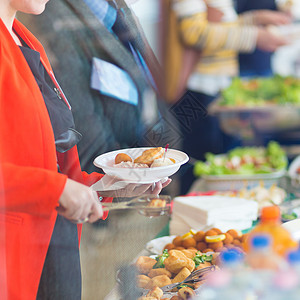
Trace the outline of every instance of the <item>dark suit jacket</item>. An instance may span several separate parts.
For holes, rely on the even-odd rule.
[[[179,138],[175,123],[164,102],[158,101],[157,119],[151,124],[146,127],[141,118],[144,101],[143,94],[149,86],[148,82],[136,63],[132,55],[123,44],[102,25],[82,0],[57,0],[48,2],[45,12],[41,16],[22,17],[22,21],[41,39],[46,48],[56,76],[71,104],[73,112],[76,128],[83,136],[78,146],[81,165],[84,170],[90,171],[94,170],[92,162],[96,156],[105,152],[121,148],[149,145],[154,146],[163,146],[169,142],[174,148],[178,144]],[[135,83],[139,93],[139,103],[137,107],[106,96],[101,95],[98,91],[90,89],[91,61],[94,56],[113,63],[127,71]],[[117,0],[123,8],[131,30],[130,34],[134,37],[134,45],[142,54],[155,77],[160,73],[159,66],[153,53],[147,42],[141,29],[134,19],[130,10],[122,0]]]

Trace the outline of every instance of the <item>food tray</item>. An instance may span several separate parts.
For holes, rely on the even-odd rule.
[[[203,182],[203,185],[207,191],[214,190],[219,191],[238,190],[246,186],[247,187],[251,188],[258,185],[263,182],[265,187],[269,188],[274,184],[278,184],[279,180],[285,176],[286,172],[285,170],[280,170],[282,171],[278,171],[271,173],[266,174],[246,175],[202,175],[201,178]]]
[[[222,106],[218,103],[222,102],[222,98],[218,98],[209,106],[208,111],[210,114],[214,115],[219,119],[220,125],[223,131],[228,134],[241,137],[252,137],[257,132],[267,133],[270,132],[276,132],[300,127],[300,106],[290,104],[280,105],[269,105],[252,107],[242,106]]]

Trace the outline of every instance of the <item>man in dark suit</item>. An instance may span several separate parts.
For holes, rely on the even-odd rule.
[[[130,9],[123,0],[109,1],[102,0],[89,2],[84,0],[57,0],[48,2],[47,8],[41,16],[22,19],[43,42],[49,54],[56,76],[69,100],[72,107],[76,128],[83,136],[78,146],[79,154],[82,167],[87,172],[94,171],[93,161],[96,156],[109,151],[117,149],[138,146],[163,146],[168,143],[172,147],[178,147],[180,137],[175,123],[164,101],[159,100],[159,92],[162,73],[156,58],[151,49],[137,20]],[[118,81],[113,77],[118,75],[127,77],[127,86],[124,87],[122,82],[115,84],[115,91],[111,93],[104,92],[107,81]],[[122,99],[119,95],[121,90],[136,92],[137,98],[136,103],[130,99]],[[100,65],[108,69],[108,75],[102,72],[98,78],[96,60],[100,58]],[[106,63],[110,63],[118,69],[110,72],[111,65]],[[127,72],[121,75],[120,70]]]

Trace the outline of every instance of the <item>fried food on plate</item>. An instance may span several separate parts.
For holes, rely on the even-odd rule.
[[[181,269],[185,267],[189,269],[191,273],[194,270],[195,266],[195,264],[193,260],[188,258],[179,250],[170,250],[169,253],[169,257],[166,258],[164,262],[165,266],[166,269],[173,273],[177,274]]]
[[[158,148],[153,148],[145,150],[141,155],[134,160],[134,163],[138,163],[147,164],[148,166],[152,166],[151,165],[155,159],[162,158],[165,150],[161,147],[156,147]]]
[[[156,297],[154,298],[159,299],[163,296],[163,292],[159,287],[155,287],[151,289],[147,294],[148,298],[149,296],[152,297]]]
[[[138,275],[137,278],[137,286],[141,288],[145,288],[149,283],[151,280],[151,278],[145,275]]]
[[[156,263],[156,260],[152,258],[145,256],[141,256],[137,259],[136,264],[136,266],[138,270],[141,274],[148,274],[153,267]]]
[[[180,299],[184,300],[191,299],[196,295],[194,291],[194,290],[189,287],[184,287],[180,289],[179,288],[178,295],[180,298]]]
[[[161,207],[165,207],[166,205],[166,200],[161,199],[157,198],[156,199],[152,199],[147,206],[150,207],[157,208]]]
[[[115,160],[115,164],[118,164],[122,162],[128,162],[126,161],[132,162],[133,160],[128,154],[122,153],[120,153],[116,155]]]
[[[153,277],[149,283],[146,288],[148,289],[152,289],[154,287],[162,287],[166,285],[172,284],[172,282],[170,278],[166,275],[159,275],[154,277]]]
[[[172,283],[177,283],[181,282],[187,278],[191,273],[185,266],[172,280]]]
[[[161,275],[167,275],[170,279],[172,275],[171,272],[164,268],[158,268],[156,269],[152,269],[148,274],[149,277],[151,278]]]

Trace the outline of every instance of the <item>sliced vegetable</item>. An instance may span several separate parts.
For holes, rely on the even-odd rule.
[[[157,263],[153,266],[154,270],[156,268],[164,268],[164,261],[168,256],[169,258],[169,254],[167,249],[165,249],[162,254],[163,255],[160,255],[157,257],[156,258]]]
[[[202,254],[201,252],[197,252],[195,256],[194,255],[193,260],[195,263],[195,267],[197,267],[201,264],[205,263],[206,262],[211,262],[213,258],[213,255]]]

